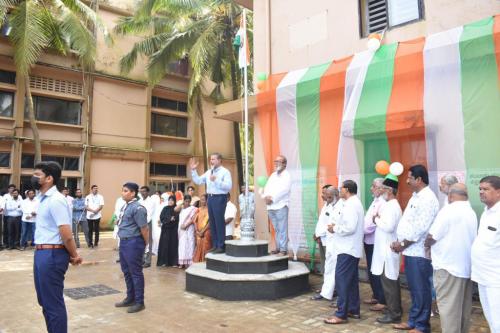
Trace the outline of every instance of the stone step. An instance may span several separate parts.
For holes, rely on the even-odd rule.
[[[288,257],[284,256],[271,255],[256,257],[236,257],[225,254],[216,254],[210,253],[205,256],[206,262],[206,267],[207,269],[229,274],[266,274],[281,271],[288,269]]]
[[[228,256],[239,257],[259,257],[268,255],[268,241],[264,240],[242,241],[244,240],[232,240],[225,242],[226,249],[226,253]]]
[[[281,271],[268,274],[229,274],[207,269],[206,263],[196,263],[190,266],[186,271],[186,290],[192,292],[222,300],[269,300],[298,295],[309,291],[309,269],[302,263],[289,261],[288,265],[288,269]]]

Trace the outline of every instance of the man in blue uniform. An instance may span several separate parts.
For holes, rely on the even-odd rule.
[[[115,304],[116,307],[128,307],[127,312],[133,313],[145,310],[144,299],[143,255],[149,240],[149,231],[147,219],[147,209],[139,203],[137,198],[139,187],[136,183],[129,182],[123,185],[122,192],[122,197],[126,203],[121,209],[118,219],[118,235],[120,239],[119,255],[121,268],[124,275],[127,288],[127,295],[125,299]]]
[[[222,166],[222,155],[218,153],[212,153],[210,159],[211,169],[205,172],[203,175],[199,176],[196,170],[199,163],[192,158],[190,162],[191,173],[193,182],[199,185],[204,184],[208,185],[206,189],[208,198],[208,209],[211,234],[213,242],[213,248],[208,252],[221,253],[225,253],[225,221],[224,216],[227,203],[227,195],[230,191],[232,186],[232,180],[230,171]]]
[[[67,332],[67,315],[63,296],[64,278],[69,263],[76,265],[81,263],[82,259],[77,252],[75,243],[72,237],[72,218],[70,208],[64,196],[58,191],[56,185],[61,177],[61,167],[57,162],[37,162],[31,182],[33,187],[40,191],[35,234],[36,251],[34,257],[34,281],[39,304],[42,306],[48,333],[62,333]]]

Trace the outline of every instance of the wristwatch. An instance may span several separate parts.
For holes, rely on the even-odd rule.
[[[405,248],[405,243],[403,240],[401,243],[400,241],[400,246],[404,248]]]

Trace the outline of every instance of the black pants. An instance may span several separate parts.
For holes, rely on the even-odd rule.
[[[21,216],[16,217],[8,216],[7,217],[7,231],[8,237],[6,246],[12,249],[16,247],[19,247],[20,243],[20,232],[21,220]]]
[[[372,299],[373,298],[377,300],[379,304],[387,304],[384,296],[384,292],[380,278],[380,276],[374,275],[371,272],[371,267],[374,245],[372,244],[368,244],[364,243],[364,247],[366,256],[368,276],[373,295]]]
[[[387,311],[389,315],[390,315],[392,319],[401,319],[402,313],[401,298],[400,285],[399,278],[395,280],[388,279],[385,275],[385,270],[380,277],[381,282],[383,287],[385,299],[386,299]]]
[[[357,258],[347,254],[338,254],[335,274],[335,285],[338,296],[337,301],[338,309],[335,314],[338,318],[347,319],[349,314],[358,315],[360,314],[360,302],[359,285],[358,268],[359,258]]]
[[[90,246],[98,246],[99,241],[100,223],[100,218],[98,219],[88,219],[89,235]],[[93,241],[93,235],[95,231],[95,241]]]
[[[211,195],[209,194],[207,203],[209,216],[209,223],[212,239],[213,246],[216,248],[223,249],[225,248],[225,222],[224,215],[227,203],[227,195],[223,194],[215,195]]]
[[[3,247],[7,247],[8,245],[8,234],[7,221],[7,217],[3,215],[1,215],[0,224],[4,225],[3,226],[3,233],[2,230],[2,226],[0,226],[0,234],[1,240],[0,238],[0,243]]]

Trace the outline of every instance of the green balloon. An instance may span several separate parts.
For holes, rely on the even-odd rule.
[[[257,80],[259,81],[263,81],[267,80],[267,73],[263,72],[259,72],[258,74],[257,72]]]
[[[260,187],[264,187],[266,184],[268,180],[268,177],[264,176],[259,176],[257,179],[257,183],[259,186]]]

